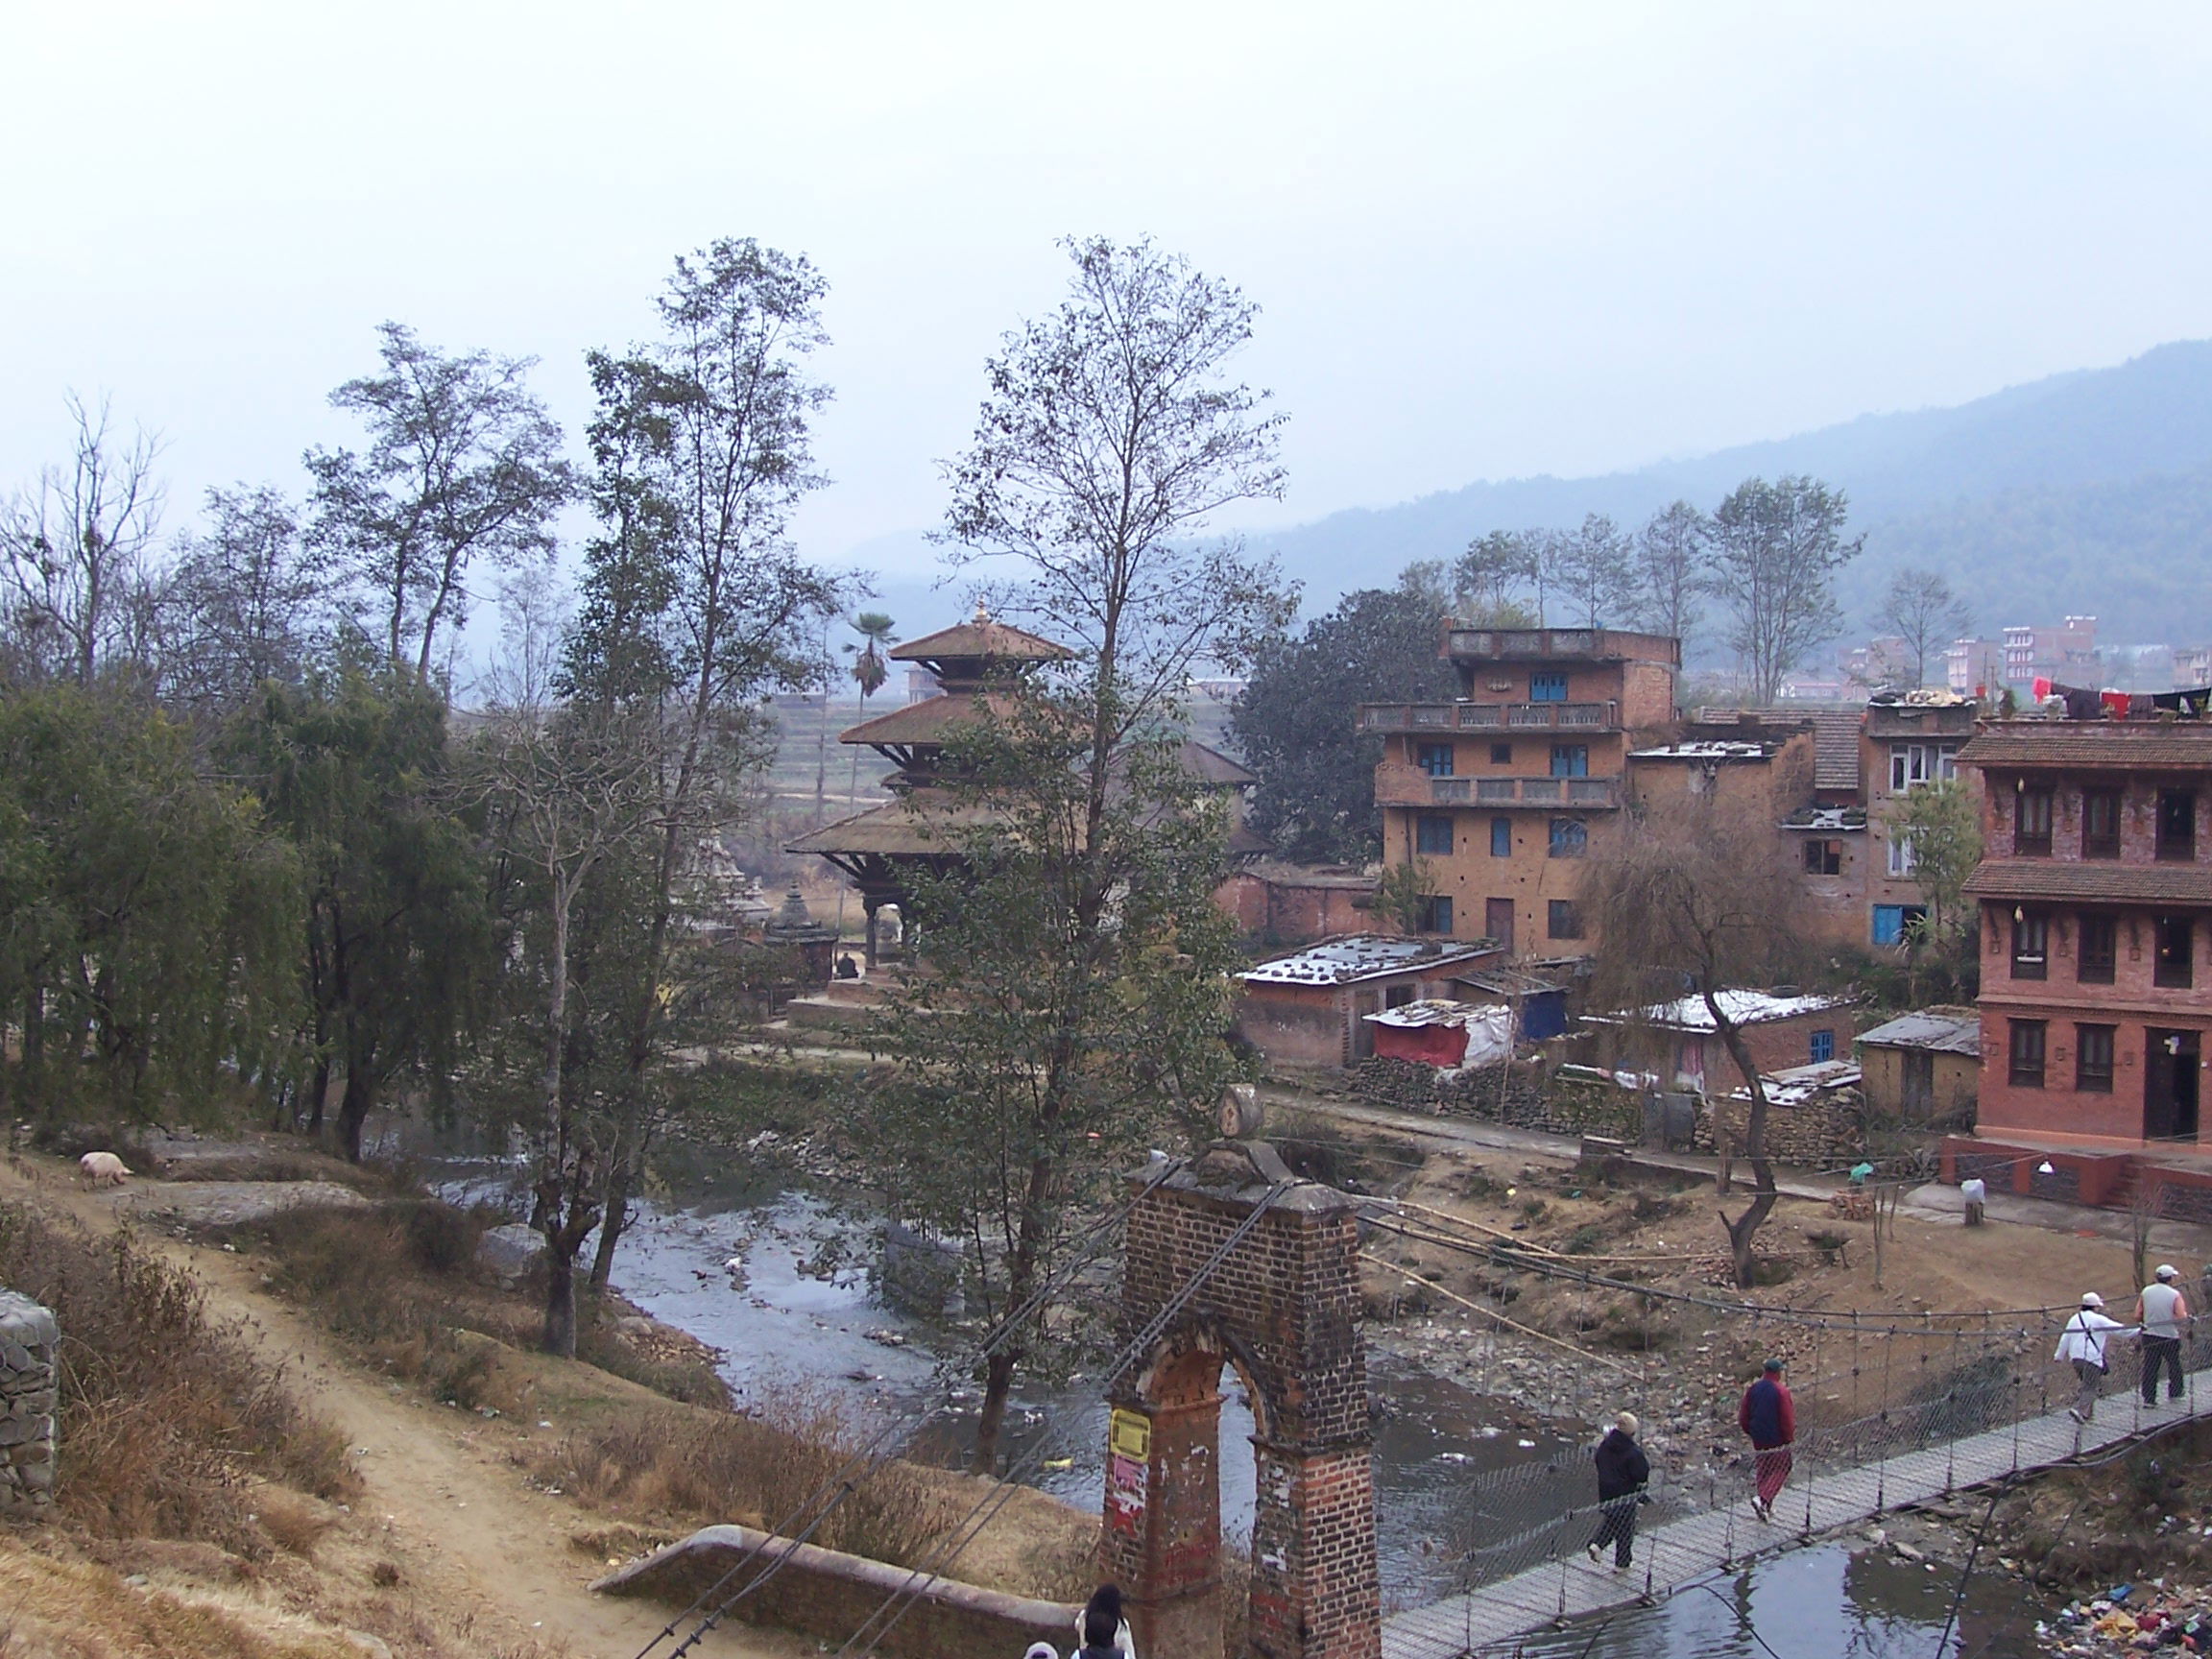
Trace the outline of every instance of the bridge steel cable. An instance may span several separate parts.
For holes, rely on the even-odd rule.
[[[923,1598],[931,1580],[943,1574],[986,1527],[1019,1488],[1021,1480],[1066,1442],[1070,1431],[1067,1415],[947,1532],[943,1541],[839,1647],[834,1659],[871,1659],[881,1643]],[[1109,1392],[1127,1371],[1149,1353],[1206,1283],[1286,1191],[1301,1182],[1273,1184],[1200,1266],[1193,1270],[1117,1355],[1102,1375],[1102,1392]]]
[[[768,1583],[873,1472],[900,1454],[927,1424],[948,1409],[946,1401],[934,1400],[928,1406],[884,1425],[738,1558],[656,1633],[635,1658],[645,1659],[704,1609],[749,1566],[774,1552],[758,1573],[720,1603],[709,1620],[670,1654],[676,1659],[717,1625],[737,1604]],[[1142,1186],[1124,1202],[1094,1222],[1077,1239],[1066,1262],[1020,1305],[1003,1315],[973,1347],[935,1363],[932,1390],[985,1360],[1018,1334],[1024,1324],[1077,1274],[1087,1268],[1146,1196],[1189,1163],[1184,1157],[1156,1161]]]

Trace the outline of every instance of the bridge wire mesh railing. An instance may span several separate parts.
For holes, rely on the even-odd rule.
[[[1741,1384],[1723,1384],[1705,1411],[1661,1432],[1669,1445],[1635,1513],[1635,1559],[1614,1600],[1681,1584],[1768,1548],[1907,1503],[2069,1457],[2085,1436],[2062,1416],[2079,1384],[2074,1371],[2052,1357],[2070,1307],[1917,1314],[1855,1313],[1767,1307],[1694,1292],[1671,1291],[1419,1229],[1403,1228],[1371,1214],[1377,1230],[1656,1302],[1693,1302],[1770,1334],[1771,1345],[1787,1350],[1797,1418],[1790,1475],[1767,1522],[1752,1512],[1754,1457],[1734,1418]],[[1541,1622],[1569,1611],[1569,1572],[1586,1561],[1605,1517],[1587,1449],[1475,1477],[1443,1549],[1455,1568],[1443,1599],[1478,1592]],[[2212,1353],[2212,1319],[2184,1343],[2182,1406],[2142,1400],[2143,1350],[2133,1339],[2113,1338],[2095,1413],[2095,1441],[2195,1414]],[[1623,1378],[1622,1406],[1638,1409],[1636,1382]]]

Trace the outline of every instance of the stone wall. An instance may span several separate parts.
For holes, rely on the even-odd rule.
[[[1566,1070],[1549,1072],[1521,1066],[1503,1077],[1497,1065],[1474,1070],[1446,1072],[1422,1063],[1377,1056],[1360,1064],[1353,1086],[1364,1099],[1403,1109],[1474,1118],[1538,1131],[1577,1137],[1590,1133],[1635,1142],[1642,1137],[1643,1096],[1599,1076],[1579,1077]]]
[[[1801,1105],[1769,1105],[1766,1142],[1767,1156],[1785,1164],[1816,1168],[1853,1161],[1864,1153],[1863,1107],[1858,1092],[1849,1088],[1826,1092]],[[1747,1100],[1703,1101],[1698,1108],[1694,1144],[1698,1152],[1716,1152],[1714,1112],[1725,1109],[1732,1150],[1741,1155],[1750,1104]]]
[[[0,1291],[0,1518],[36,1518],[50,1510],[55,1477],[58,1325],[49,1310],[13,1291]]]

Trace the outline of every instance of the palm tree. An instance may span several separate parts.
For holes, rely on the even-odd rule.
[[[865,641],[851,668],[857,686],[859,719],[865,721],[865,701],[885,684],[889,671],[884,650],[893,640],[894,619],[887,613],[870,611],[859,613],[851,619],[851,626]],[[848,812],[856,807],[859,745],[854,746],[848,795]],[[840,941],[842,937],[844,892],[840,890],[837,925]],[[849,643],[844,649],[851,654],[855,648]]]

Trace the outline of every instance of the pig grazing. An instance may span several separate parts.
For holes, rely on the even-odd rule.
[[[120,1185],[132,1173],[117,1155],[107,1151],[86,1152],[80,1160],[80,1168],[95,1188],[110,1185]]]

